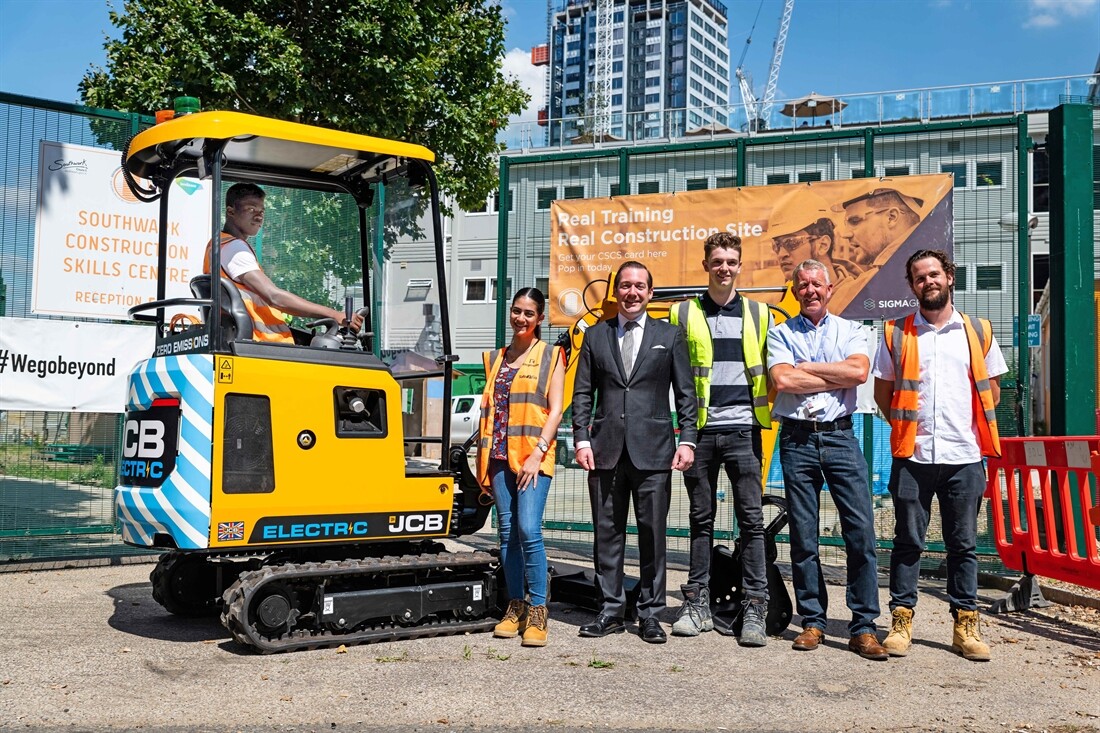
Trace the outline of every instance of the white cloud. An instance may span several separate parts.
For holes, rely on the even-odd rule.
[[[530,50],[515,48],[506,53],[502,64],[505,77],[514,77],[519,81],[523,89],[530,94],[531,100],[527,108],[513,120],[535,120],[538,110],[546,106],[546,66],[535,66],[531,64]]]
[[[1023,26],[1027,28],[1050,28],[1058,25],[1064,20],[1070,20],[1084,17],[1100,9],[1100,0],[1028,0],[1028,17]]]

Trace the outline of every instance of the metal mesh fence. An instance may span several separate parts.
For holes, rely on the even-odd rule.
[[[122,545],[114,519],[113,489],[118,482],[117,461],[122,425],[121,414],[0,411],[0,561],[105,557],[146,552]],[[39,318],[31,310],[40,140],[85,145],[122,151],[134,134],[154,123],[149,117],[0,94],[0,115],[5,131],[0,170],[3,204],[0,214],[0,317]],[[356,307],[363,305],[360,265],[359,212],[351,198],[267,186],[265,227],[255,243],[264,270],[278,286],[314,301],[342,308],[345,295],[352,295]],[[402,205],[408,198],[391,191],[386,217],[400,223],[403,211],[420,209]],[[395,328],[396,337],[383,340],[382,349],[408,348],[417,341],[420,328],[410,337]],[[378,205],[367,212],[368,231],[376,231]],[[380,255],[387,245],[381,236],[368,247]],[[394,314],[396,324],[407,320],[400,314]]]
[[[120,431],[120,416],[112,414],[0,411],[0,561],[116,555],[137,552],[121,545],[115,532],[112,493],[117,474],[115,462]],[[147,117],[0,95],[0,116],[6,131],[0,164],[3,204],[0,213],[0,316],[30,318],[32,271],[34,260],[35,213],[38,203],[39,141],[55,141],[121,150],[134,133],[153,122]]]
[[[1017,212],[1028,207],[1019,199],[1017,137],[1022,119],[1005,118],[975,123],[939,124],[775,136],[741,137],[648,147],[590,149],[504,159],[501,189],[517,191],[516,209],[506,214],[506,238],[499,244],[507,275],[517,287],[546,282],[549,276],[550,203],[555,199],[686,191],[738,186],[760,186],[871,177],[886,178],[932,173],[954,173],[954,257],[960,268],[955,301],[960,309],[990,319],[1011,371],[1003,378],[998,423],[1004,437],[1021,434],[1014,325],[1019,303]],[[573,465],[568,413],[558,434],[566,437],[545,515],[545,530],[549,540],[566,543],[590,541],[591,519],[585,473]],[[894,512],[886,490],[890,461],[887,424],[879,418],[857,416],[856,429],[870,461],[880,559],[888,562]],[[674,473],[669,525],[669,552],[688,552],[688,502],[680,474]],[[843,564],[844,553],[834,506],[826,490],[821,501],[823,561]],[[720,479],[716,537],[728,543],[737,532],[731,497],[727,501],[728,479]],[[983,565],[1000,568],[984,511],[979,521],[979,551]],[[924,564],[936,568],[942,560],[943,544],[935,506]],[[768,492],[783,494],[777,453],[766,481]],[[498,343],[507,339],[502,309],[498,323]],[[549,329],[552,341],[560,329]],[[882,322],[866,321],[880,330]],[[636,532],[631,514],[630,536]]]

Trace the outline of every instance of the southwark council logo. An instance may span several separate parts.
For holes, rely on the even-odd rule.
[[[56,159],[47,166],[49,171],[58,173],[86,175],[88,171],[87,159],[77,160]]]

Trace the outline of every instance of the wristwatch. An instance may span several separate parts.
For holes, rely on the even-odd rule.
[[[540,436],[537,441],[536,447],[545,454],[548,452],[549,444]]]

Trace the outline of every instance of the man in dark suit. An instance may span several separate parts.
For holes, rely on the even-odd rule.
[[[599,637],[624,631],[626,602],[622,579],[628,506],[633,496],[639,539],[641,582],[637,611],[640,637],[653,644],[667,641],[657,617],[665,606],[666,582],[665,564],[667,515],[670,504],[672,470],[685,470],[692,465],[696,432],[696,402],[687,347],[681,328],[647,317],[646,308],[653,294],[651,274],[645,266],[633,260],[622,265],[614,278],[614,294],[619,306],[617,318],[596,324],[587,331],[580,353],[573,398],[573,420],[577,463],[588,471],[594,530],[594,565],[602,609],[594,622],[580,627],[580,636]],[[672,388],[681,434],[678,448],[669,413],[668,393]]]

